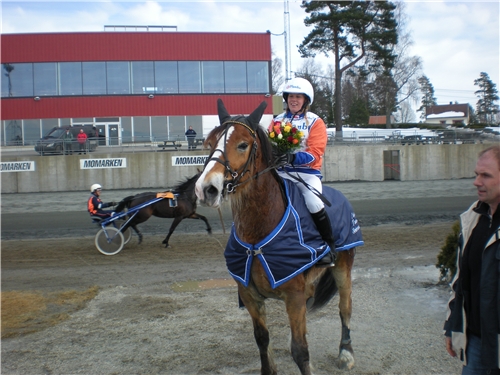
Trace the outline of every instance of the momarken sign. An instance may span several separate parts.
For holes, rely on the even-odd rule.
[[[120,168],[127,168],[126,158],[108,158],[106,159],[80,159],[80,169],[99,169]]]
[[[31,171],[35,171],[35,162],[33,161],[18,161],[16,162],[1,162],[0,165],[0,172],[18,172]]]

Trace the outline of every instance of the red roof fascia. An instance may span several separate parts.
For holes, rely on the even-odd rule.
[[[271,42],[269,33],[197,33],[175,32],[95,32],[91,33],[53,33],[31,34],[4,34],[0,35],[1,47],[1,63],[42,62],[99,61],[153,61],[157,60],[170,61],[271,61]]]

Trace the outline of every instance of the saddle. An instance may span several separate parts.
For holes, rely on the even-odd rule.
[[[265,238],[257,244],[249,244],[242,241],[238,238],[233,225],[229,239],[224,253],[228,270],[234,279],[247,286],[250,280],[250,271],[253,260],[256,258],[262,263],[272,287],[275,288],[311,267],[331,250],[320,236],[304,201],[303,196],[296,184],[288,180],[283,180],[288,204],[282,219],[275,229]],[[335,239],[336,251],[343,251],[364,245],[360,226],[349,202],[341,192],[332,188],[323,186],[323,194],[332,205],[325,207],[333,227],[332,231]]]

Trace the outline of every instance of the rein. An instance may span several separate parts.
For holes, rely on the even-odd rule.
[[[217,148],[213,150],[210,156],[205,163],[204,169],[211,160],[223,165],[225,169],[224,177],[228,174],[231,175],[231,180],[225,180],[223,190],[221,194],[224,195],[234,193],[237,187],[256,178],[265,173],[275,168],[275,166],[268,167],[265,169],[253,175],[245,181],[240,181],[245,174],[250,171],[248,168],[252,160],[255,164],[255,157],[258,146],[256,132],[248,125],[242,122],[230,120],[221,124],[221,126],[229,124],[240,125],[244,127],[249,131],[253,138],[252,148],[247,160],[243,166],[237,171],[233,170],[230,165],[226,153],[225,146],[227,142],[227,133],[229,125],[224,131],[217,140],[217,143],[224,136],[224,149]],[[223,159],[211,156],[217,151],[222,152]]]

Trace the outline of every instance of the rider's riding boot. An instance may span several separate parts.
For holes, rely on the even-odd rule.
[[[324,208],[322,208],[319,212],[311,214],[321,236],[323,240],[327,243],[330,248],[330,252],[317,262],[315,266],[324,267],[331,267],[335,266],[336,257],[335,248],[335,242],[332,231],[332,226],[329,218]]]

